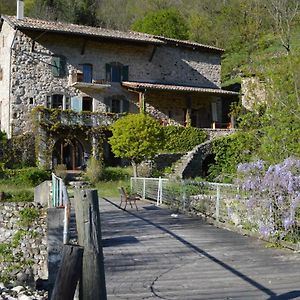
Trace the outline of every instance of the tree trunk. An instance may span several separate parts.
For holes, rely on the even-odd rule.
[[[133,169],[133,175],[135,179],[137,176],[137,165],[135,161],[133,160],[131,161]]]

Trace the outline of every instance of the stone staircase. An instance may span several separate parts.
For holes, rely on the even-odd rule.
[[[193,178],[198,176],[202,176],[202,164],[205,158],[211,153],[212,141],[210,140],[196,146],[193,150],[188,152],[184,155],[176,162],[174,166],[173,171],[170,175],[170,178],[174,179]]]
[[[203,143],[198,145],[184,155],[174,164],[173,171],[169,176],[171,179],[175,179],[194,178],[198,176],[204,176],[203,163],[208,156],[212,155],[212,144],[215,139],[223,137],[232,134],[236,131],[234,129],[226,130],[220,129],[222,130],[207,130],[209,140]]]

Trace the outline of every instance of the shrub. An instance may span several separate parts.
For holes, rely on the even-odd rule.
[[[5,172],[5,177],[9,179],[15,183],[16,184],[23,184],[31,186],[35,186],[41,183],[46,180],[49,180],[51,176],[50,172],[46,170],[35,167],[28,167],[30,168],[14,169],[6,169]]]
[[[36,208],[23,208],[19,213],[19,218],[20,216],[19,222],[18,220],[19,225],[24,226],[28,226],[32,224],[40,215],[40,213],[38,209]]]
[[[103,169],[103,165],[101,160],[98,160],[92,156],[87,162],[86,175],[91,184],[95,185],[96,183],[100,181],[102,175]]]
[[[59,164],[54,167],[54,172],[56,175],[57,176],[63,179],[63,181],[65,181],[67,176],[67,168],[65,164]]]
[[[114,167],[107,167],[103,169],[103,170],[101,178],[104,181],[112,181],[125,180],[129,178],[132,174],[132,170],[130,168]]]
[[[171,126],[163,127],[165,139],[165,143],[162,150],[166,152],[174,153],[179,152],[187,152],[192,150],[196,146],[204,142],[207,138],[207,134],[204,130],[197,128],[191,127]]]

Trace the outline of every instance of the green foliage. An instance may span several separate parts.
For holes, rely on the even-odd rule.
[[[166,152],[174,153],[183,152],[187,152],[191,150],[196,146],[204,142],[207,138],[207,134],[204,130],[197,128],[191,127],[171,126],[163,127],[165,138],[165,142],[162,150]]]
[[[133,30],[166,37],[180,39],[188,39],[188,27],[185,20],[178,10],[174,8],[169,8],[167,9],[163,9],[156,11],[147,13],[144,18],[136,21],[132,26]]]
[[[34,167],[28,167],[30,168],[14,169],[6,169],[5,172],[5,177],[9,179],[16,184],[21,184],[25,185],[34,186],[38,185],[44,181],[49,180],[51,176],[50,171]]]
[[[38,219],[40,215],[40,211],[36,208],[23,208],[19,213],[19,219],[18,224],[21,226],[27,227],[31,225],[32,223]]]
[[[211,166],[209,172],[210,172],[209,179],[214,180],[226,182],[230,182],[233,177],[236,173],[237,166],[239,163],[248,162],[250,161],[253,154],[258,147],[259,143],[256,132],[254,131],[240,131],[236,133],[213,141],[213,152],[215,156],[215,164]]]
[[[102,172],[101,180],[106,181],[112,181],[127,180],[131,175],[132,177],[132,170],[128,168],[116,167],[107,167],[103,169],[103,174]]]
[[[33,201],[34,197],[34,195],[33,191],[27,190],[17,190],[10,192],[6,192],[5,195],[4,201],[15,202],[29,202]]]
[[[98,182],[100,181],[102,175],[103,169],[103,164],[101,160],[99,160],[92,156],[87,162],[86,175],[89,181],[94,185]]]
[[[158,122],[151,117],[143,114],[130,114],[116,121],[111,127],[113,135],[109,140],[112,150],[116,157],[126,158],[131,159],[134,163],[139,163],[147,158],[152,158],[162,147],[164,137],[162,128]]]
[[[67,176],[67,168],[65,164],[59,164],[54,167],[54,172],[56,175],[57,176],[61,178],[65,181]]]

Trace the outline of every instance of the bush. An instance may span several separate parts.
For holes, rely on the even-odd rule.
[[[96,183],[100,181],[102,174],[103,170],[103,166],[102,161],[95,159],[97,158],[91,157],[87,162],[86,175],[91,184],[95,185]]]
[[[187,152],[192,150],[196,146],[204,142],[207,138],[207,134],[204,130],[197,128],[191,127],[171,126],[163,127],[165,139],[165,143],[162,150],[166,152],[174,153],[179,152]]]
[[[63,181],[65,181],[67,176],[67,169],[66,165],[62,164],[59,164],[54,167],[54,172],[56,175],[57,176],[63,179]]]
[[[113,167],[105,167],[102,173],[101,179],[104,181],[114,181],[125,180],[132,176],[132,172],[131,168]]]
[[[29,167],[31,168],[15,169],[9,169],[5,170],[5,177],[10,179],[16,184],[23,184],[31,186],[35,186],[40,184],[41,183],[46,180],[49,180],[51,177],[50,171],[45,170],[37,168],[38,167]]]

